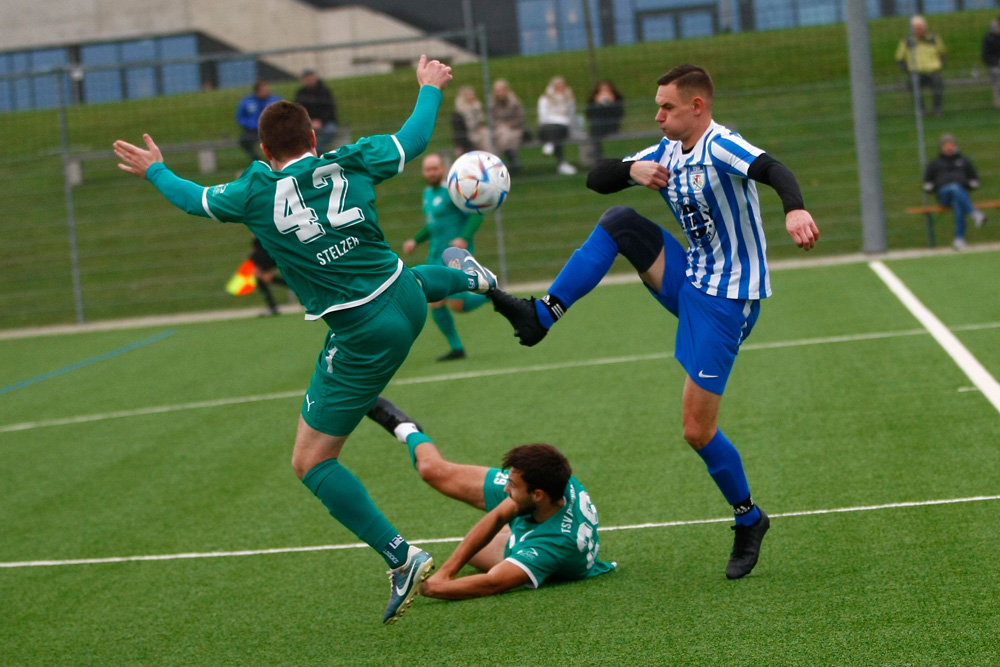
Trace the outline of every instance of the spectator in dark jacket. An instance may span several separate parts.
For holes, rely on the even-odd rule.
[[[595,152],[594,159],[602,158],[601,140],[606,137],[619,131],[624,114],[624,96],[611,81],[603,80],[598,83],[588,99],[586,114],[589,124],[589,134],[592,139]]]
[[[260,142],[258,131],[258,120],[265,107],[282,98],[271,93],[268,82],[258,80],[254,85],[252,93],[240,101],[236,114],[236,120],[241,129],[239,144],[244,151],[254,160],[263,160],[258,148]]]
[[[295,101],[303,106],[310,116],[317,139],[317,148],[320,153],[327,151],[338,129],[338,119],[336,102],[331,91],[318,76],[314,70],[308,69],[302,73],[302,80],[303,86],[296,92]]]
[[[990,29],[984,37],[982,47],[982,60],[988,69],[992,79],[993,85],[993,103],[994,107],[1000,108],[1000,16],[991,23]]]
[[[925,171],[923,187],[925,191],[935,193],[938,201],[941,205],[951,207],[954,213],[955,231],[953,246],[956,250],[964,250],[967,246],[965,239],[965,217],[970,216],[977,228],[982,226],[986,218],[985,214],[973,206],[970,191],[979,187],[978,175],[972,161],[960,153],[954,135],[944,134],[941,138],[941,154],[928,164]]]

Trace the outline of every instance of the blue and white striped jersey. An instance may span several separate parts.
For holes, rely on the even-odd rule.
[[[766,245],[756,185],[747,175],[751,163],[764,151],[750,144],[737,134],[713,121],[705,133],[688,153],[683,152],[681,143],[664,138],[660,143],[623,159],[626,161],[657,161],[671,173],[668,185],[659,191],[680,224],[688,241],[687,279],[701,291],[710,295],[736,299],[760,299],[772,295],[766,260]]]

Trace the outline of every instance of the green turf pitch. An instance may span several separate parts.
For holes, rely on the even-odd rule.
[[[719,422],[742,453],[755,497],[774,517],[758,568],[745,580],[730,582],[722,575],[732,538],[725,521],[728,507],[680,436],[681,369],[671,356],[675,323],[637,284],[602,287],[575,306],[538,348],[519,348],[506,322],[485,308],[456,319],[470,358],[454,365],[433,362],[447,345],[429,322],[387,395],[419,419],[449,458],[495,466],[509,446],[547,440],[564,450],[600,509],[603,559],[618,561],[620,571],[592,580],[457,604],[419,598],[399,623],[386,629],[379,621],[387,596],[383,561],[368,548],[0,569],[0,665],[428,664],[987,665],[996,660],[999,500],[807,514],[799,513],[996,495],[1000,478],[1000,414],[865,263],[774,271],[774,292],[736,364]],[[0,395],[0,563],[202,553],[352,544],[358,540],[334,522],[294,476],[289,461],[297,410],[323,336],[323,326],[287,317],[179,325],[172,336]],[[1000,253],[946,254],[886,263],[995,378],[1000,376],[1000,315],[994,278],[1000,271]],[[456,538],[470,528],[480,513],[438,495],[420,482],[401,444],[367,422],[352,437],[341,458],[365,483],[376,502],[410,541]],[[0,390],[161,334],[163,327],[0,341]],[[443,561],[456,543],[432,542],[426,548]]]

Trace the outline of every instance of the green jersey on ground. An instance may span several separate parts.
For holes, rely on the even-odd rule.
[[[427,264],[442,264],[441,255],[455,238],[463,238],[468,244],[467,250],[474,254],[473,238],[483,219],[481,215],[464,212],[454,205],[445,185],[426,187],[423,193],[423,210],[426,226],[413,238],[418,244],[428,239],[429,243]]]
[[[584,487],[576,478],[571,476],[564,493],[565,505],[543,523],[537,523],[529,516],[518,516],[508,524],[512,534],[505,548],[505,559],[523,569],[531,579],[531,586],[536,588],[547,580],[575,580],[597,576],[615,570],[616,563],[598,560],[600,547],[597,511]],[[503,491],[508,479],[507,471],[492,467],[488,472],[484,486],[486,510],[490,511],[507,496]]]

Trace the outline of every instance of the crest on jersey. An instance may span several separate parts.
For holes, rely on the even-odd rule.
[[[689,181],[691,186],[694,191],[702,191],[706,183],[706,175],[704,167],[700,165],[688,166],[688,171]]]

